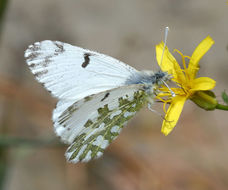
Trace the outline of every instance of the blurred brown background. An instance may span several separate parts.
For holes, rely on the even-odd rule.
[[[84,164],[67,164],[64,155],[66,147],[47,140],[55,139],[51,118],[52,111],[56,102],[41,85],[36,82],[25,63],[23,55],[27,46],[34,42],[48,39],[62,41],[110,55],[121,60],[138,69],[158,69],[155,60],[155,45],[160,42],[163,37],[165,25],[170,27],[168,46],[171,50],[177,48],[189,56],[200,41],[210,34],[216,43],[201,61],[201,76],[209,76],[217,81],[217,86],[215,90],[217,97],[224,89],[228,89],[228,73],[228,6],[225,0],[187,0],[117,0],[113,1],[101,0],[94,1],[88,0],[46,0],[41,1],[33,0],[10,0],[5,11],[4,21],[1,25],[0,48],[0,123],[1,143],[5,142],[10,147],[0,146],[0,181],[3,190],[46,190],[50,189],[61,190],[96,190],[101,189],[120,190],[145,190],[149,189],[162,190],[186,190],[190,189],[201,190],[228,189],[228,124],[227,112],[217,111],[207,112],[197,107],[191,102],[186,103],[180,120],[174,131],[166,137],[160,133],[162,118],[144,109],[131,121],[115,142],[111,144],[101,159]],[[161,105],[156,105],[155,109],[160,110]],[[14,139],[2,138],[8,135]],[[3,4],[5,0],[0,0]]]

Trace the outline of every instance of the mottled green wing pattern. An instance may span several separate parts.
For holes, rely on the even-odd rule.
[[[64,126],[65,130],[60,136],[68,139],[72,139],[71,145],[67,150],[65,155],[68,161],[75,163],[79,161],[85,162],[91,160],[91,159],[100,157],[103,153],[105,148],[118,136],[123,127],[129,119],[133,117],[138,110],[145,104],[146,100],[146,95],[142,88],[142,85],[131,85],[107,91],[87,97],[75,103],[66,110],[59,118],[58,123]]]

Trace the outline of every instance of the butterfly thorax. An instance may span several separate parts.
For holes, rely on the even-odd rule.
[[[166,72],[161,71],[155,72],[146,70],[144,71],[140,71],[136,74],[132,75],[126,82],[127,85],[134,84],[144,84],[144,88],[145,92],[149,95],[154,95],[161,85],[163,85],[166,81],[170,80],[171,76]]]

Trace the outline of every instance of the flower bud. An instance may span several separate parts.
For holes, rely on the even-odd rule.
[[[197,91],[190,99],[197,105],[203,109],[207,110],[208,111],[216,109],[216,107],[218,103],[216,99],[216,98],[215,94],[211,91]]]

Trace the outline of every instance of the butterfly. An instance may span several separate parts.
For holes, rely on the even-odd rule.
[[[132,118],[140,108],[147,104],[152,105],[156,95],[159,91],[159,89],[166,81],[170,80],[170,76],[165,72],[160,71],[156,72],[150,71],[139,71],[128,65],[118,60],[106,55],[71,45],[63,42],[46,40],[46,41],[37,42],[29,46],[25,53],[25,59],[31,71],[35,77],[58,101],[52,117],[54,127],[56,135],[60,137],[63,142],[70,145],[67,149],[65,155],[68,161],[73,163],[82,162],[86,162],[94,158],[98,158],[103,154],[106,147],[118,136],[128,120]]]

